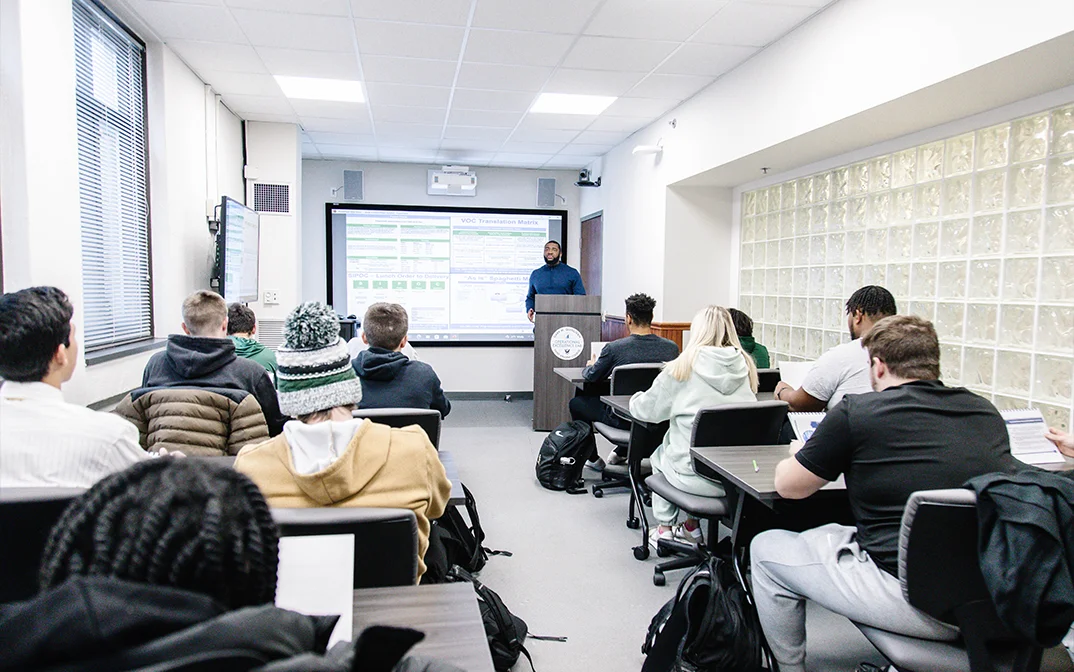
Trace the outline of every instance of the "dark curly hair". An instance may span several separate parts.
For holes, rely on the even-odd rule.
[[[70,347],[71,323],[73,308],[66,294],[57,288],[48,286],[38,286],[0,295],[0,376],[8,380],[22,382],[38,382],[48,374],[51,362],[61,344]]]
[[[626,312],[637,325],[642,326],[647,326],[651,324],[653,319],[653,313],[656,303],[655,299],[643,293],[637,293],[626,298],[625,303]]]
[[[98,482],[67,508],[52,530],[42,558],[39,581],[42,590],[56,586],[73,575],[106,576],[137,582],[180,588],[206,594],[229,609],[272,603],[275,598],[278,561],[278,532],[264,497],[250,479],[229,467],[191,458],[168,457],[143,461]]]

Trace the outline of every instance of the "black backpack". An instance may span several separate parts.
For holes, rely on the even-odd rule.
[[[469,526],[456,506],[448,506],[441,518],[431,521],[428,549],[425,556],[426,572],[422,578],[422,583],[432,584],[447,582],[450,568],[456,565],[471,573],[477,573],[484,567],[490,555],[512,556],[512,552],[492,549],[483,546],[485,534],[481,525],[475,499],[465,484],[461,484],[464,493],[467,515],[470,521]]]
[[[519,617],[511,613],[497,594],[460,567],[454,565],[449,572],[449,578],[454,581],[472,583],[477,596],[480,611],[489,645],[494,667],[498,672],[509,671],[518,660],[520,655],[525,655],[533,671],[532,657],[523,645],[528,633],[527,624]]]
[[[664,605],[651,621],[642,649],[647,656],[641,672],[692,672],[706,670],[725,672],[761,672],[763,636],[755,609],[728,563],[712,555],[682,580],[673,599]]]
[[[580,494],[586,491],[584,481],[581,476],[585,463],[595,449],[595,441],[590,424],[583,421],[570,421],[559,426],[545,438],[538,455],[535,469],[537,479],[543,487],[551,490],[566,491],[570,494]]]

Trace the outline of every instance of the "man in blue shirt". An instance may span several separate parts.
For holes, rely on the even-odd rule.
[[[531,273],[526,303],[528,319],[533,323],[535,310],[535,295],[540,294],[563,295],[586,295],[585,289],[581,278],[577,270],[560,261],[561,247],[557,241],[551,240],[546,243],[544,250],[545,265],[536,269]]]

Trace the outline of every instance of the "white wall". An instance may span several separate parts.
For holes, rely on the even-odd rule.
[[[4,0],[0,5],[0,170],[5,292],[43,283],[58,286],[70,296],[75,308],[76,334],[82,328],[81,253],[79,214],[72,13],[70,0]],[[241,180],[241,151],[215,152],[216,142],[209,139],[206,120],[215,100],[196,76],[165,46],[149,42],[147,58],[150,205],[153,264],[155,330],[159,337],[179,329],[181,299],[194,290],[207,286],[211,259],[211,243],[206,224],[206,203],[219,198],[219,185]],[[139,386],[148,353],[86,367],[83,360],[64,390],[67,400],[89,404]],[[238,134],[238,119],[229,113],[213,115],[214,126],[229,137]],[[209,180],[209,166],[215,166],[216,180]]]
[[[670,187],[666,193],[666,229],[665,258],[675,262],[665,265],[663,315],[663,321],[688,322],[700,307],[713,303],[726,306],[733,300],[726,267],[717,261],[732,253],[731,189],[711,187]]]
[[[325,242],[325,203],[342,201],[342,191],[333,197],[331,190],[343,185],[342,170],[364,170],[365,204],[439,205],[457,207],[535,208],[538,176],[557,179],[557,193],[566,200],[557,202],[556,209],[568,210],[568,234],[566,244],[569,263],[577,268],[580,248],[579,195],[580,189],[573,184],[577,177],[577,171],[549,171],[503,168],[477,168],[478,180],[477,196],[471,197],[431,196],[427,194],[427,169],[440,167],[427,165],[308,160],[302,163],[303,182],[302,227],[303,244],[302,263],[302,300],[325,300],[326,286]],[[476,347],[442,348],[420,348],[420,357],[435,368],[447,391],[468,392],[532,391],[533,349],[518,347]],[[534,268],[542,262],[535,259]]]
[[[605,180],[599,195],[587,196],[584,211],[603,209],[605,237],[605,249],[605,308],[610,310],[638,284],[662,285],[648,292],[658,299],[656,319],[669,321],[687,318],[692,312],[668,296],[668,287],[682,286],[702,269],[692,263],[680,263],[679,252],[667,247],[668,186],[701,173],[742,160],[764,150],[822,130],[837,135],[840,128],[875,137],[864,145],[953,119],[951,109],[966,109],[967,100],[946,101],[914,112],[914,117],[891,118],[863,133],[853,118],[920,91],[934,91],[940,83],[1074,31],[1074,4],[1067,0],[1032,0],[1013,7],[997,0],[948,0],[939,4],[928,0],[842,0],[608,153],[593,170]],[[1037,78],[1036,69],[1012,73],[975,93],[978,101],[1012,102],[1005,92],[1025,91],[1025,79]],[[711,250],[708,266],[731,268],[736,260],[734,238],[726,248]],[[630,155],[633,145],[659,142],[665,147],[660,157]],[[1042,63],[1039,68],[1065,73],[1071,69]],[[733,215],[727,203],[718,215],[720,219]],[[741,175],[737,183],[752,181],[753,174]]]

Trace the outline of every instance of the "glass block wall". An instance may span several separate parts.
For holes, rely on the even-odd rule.
[[[901,313],[916,313],[934,321],[941,340],[943,380],[949,384],[961,384],[989,398],[1000,408],[1040,407],[1050,423],[1070,429],[1074,377],[1074,109],[1071,105],[742,194],[740,308],[755,319],[755,336],[773,352],[775,360],[813,359],[839,342],[848,340],[844,304],[850,293],[864,284],[880,284],[894,293]]]

